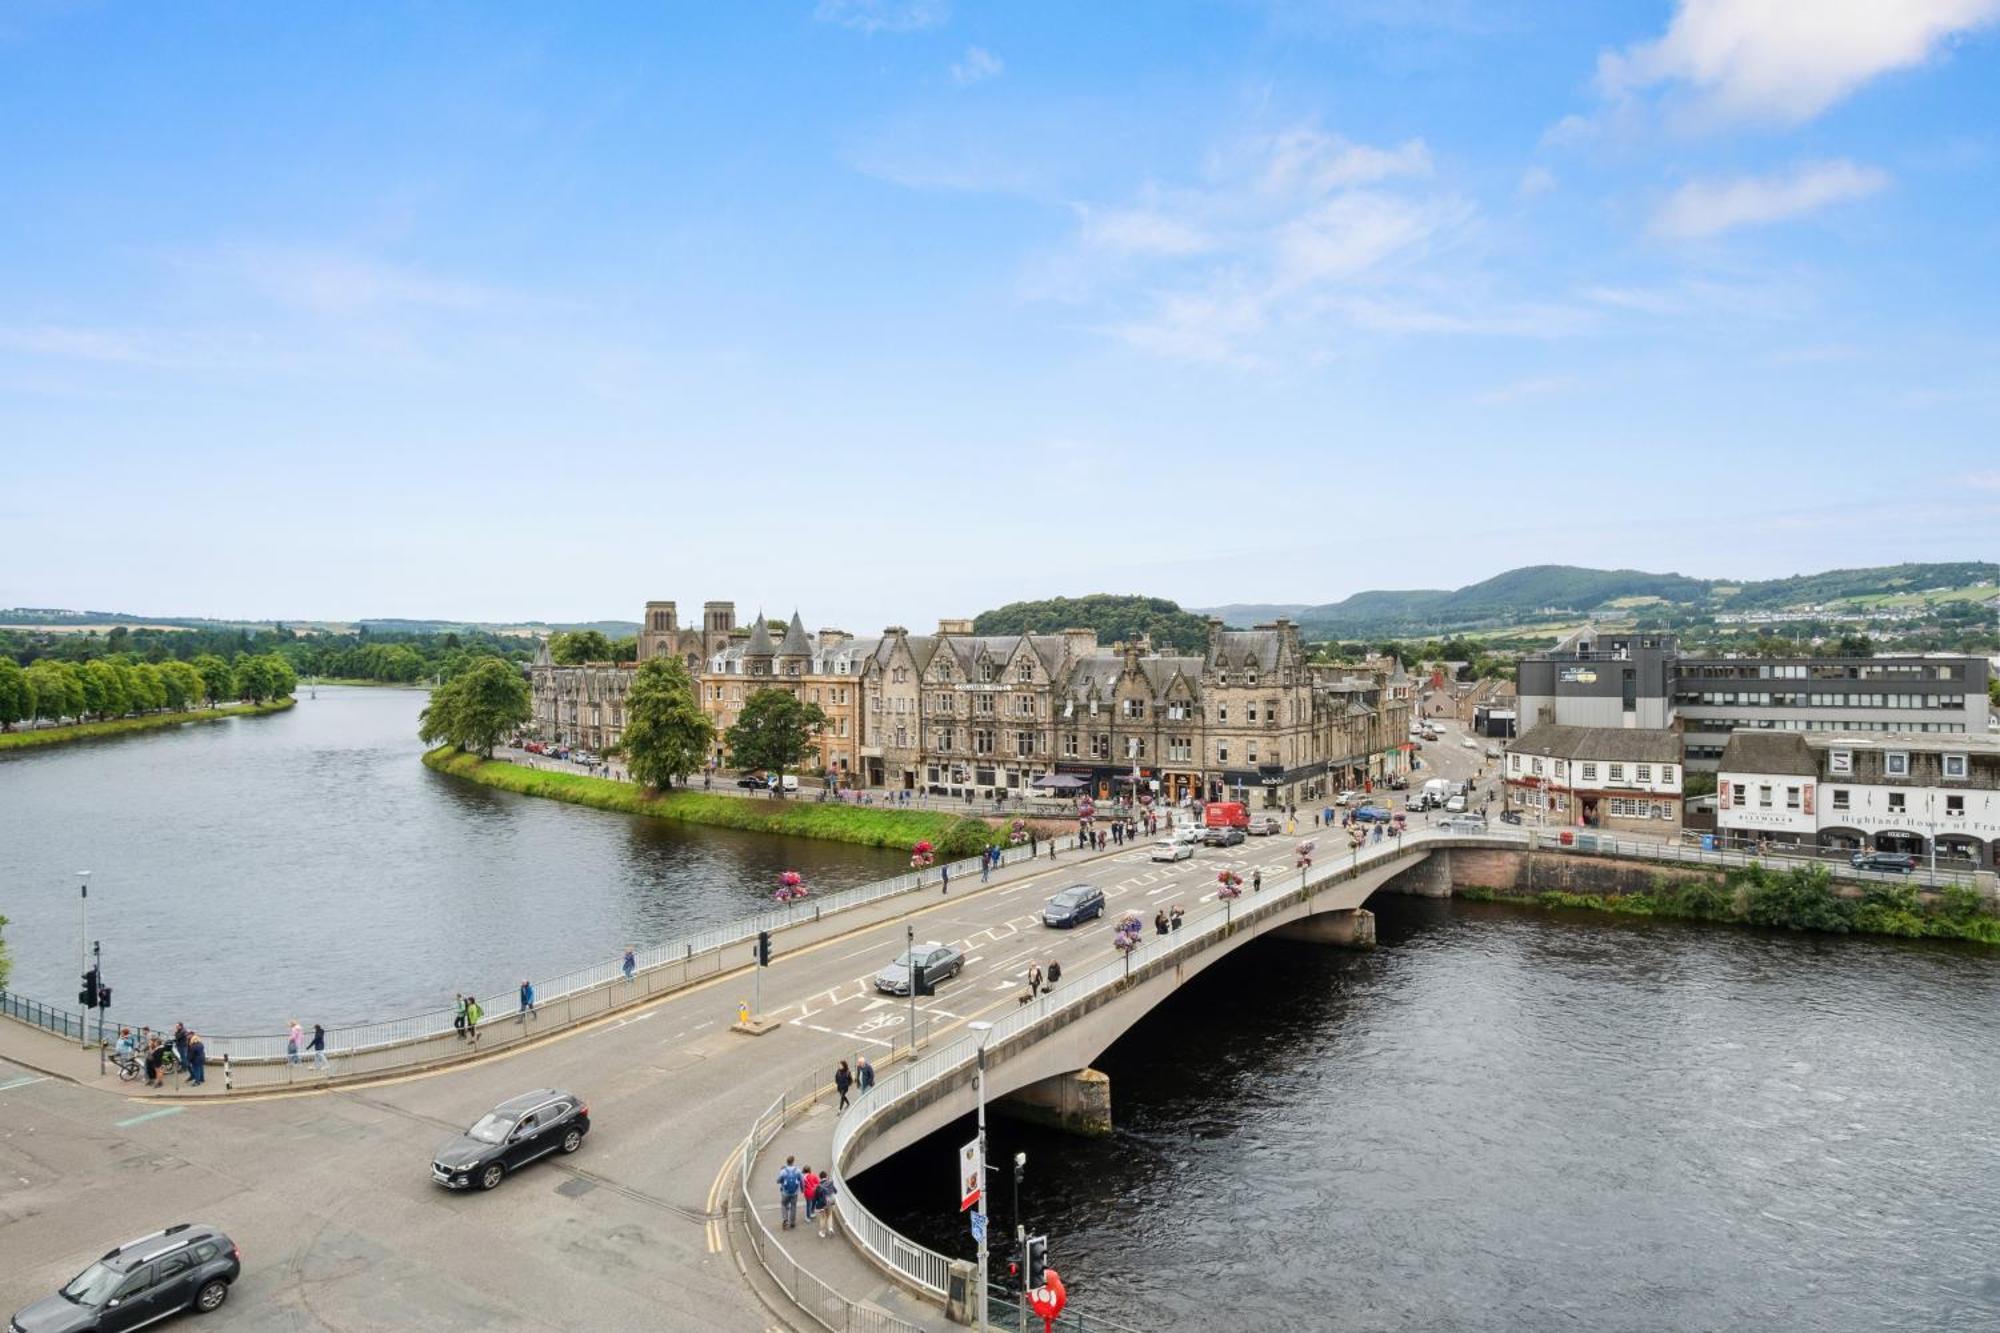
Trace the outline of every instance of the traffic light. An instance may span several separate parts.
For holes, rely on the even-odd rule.
[[[1026,1286],[1040,1286],[1041,1275],[1047,1266],[1047,1235],[1028,1237],[1027,1244]]]
[[[759,966],[768,966],[771,958],[771,936],[769,931],[760,931],[758,936],[756,957]]]
[[[98,1007],[102,1009],[108,1009],[111,1003],[112,991],[108,984],[100,983],[98,991]]]
[[[928,974],[930,969],[924,964],[914,964],[912,971],[912,994],[918,996],[935,996],[935,986]]]
[[[79,994],[79,1004],[86,1009],[96,1007],[99,991],[98,972],[94,965],[83,976]]]

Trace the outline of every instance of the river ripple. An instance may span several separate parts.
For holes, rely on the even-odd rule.
[[[999,1120],[992,1160],[1028,1151],[1028,1213],[1082,1308],[1144,1328],[1424,1330],[1991,1329],[2000,1325],[2000,1144],[1994,1125],[2000,1058],[1992,1033],[2000,960],[1967,947],[1808,937],[1467,904],[1377,899],[1383,948],[1365,955],[1268,940],[1207,972],[1106,1054],[1117,1134],[1093,1144]],[[967,1122],[932,1138],[857,1183],[857,1193],[906,1230],[970,1257],[972,1249],[946,1195]],[[1006,1176],[996,1171],[995,1230],[1012,1237]]]
[[[183,1018],[208,1032],[277,1031],[292,1017],[331,1024],[388,1017],[447,1002],[456,988],[484,989],[506,1007],[521,976],[545,977],[729,920],[767,904],[778,871],[796,867],[824,892],[897,873],[907,861],[894,852],[674,824],[497,792],[423,769],[415,733],[423,691],[322,686],[286,713],[66,746],[0,760],[0,899],[19,992],[64,1005],[74,1003],[78,949],[77,869],[91,869],[90,932],[102,942],[117,1015],[157,1024]]]

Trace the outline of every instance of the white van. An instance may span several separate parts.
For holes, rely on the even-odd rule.
[[[782,779],[783,790],[787,793],[796,793],[799,789],[799,777],[795,774],[786,773]],[[776,790],[779,780],[773,776],[766,779],[766,786],[771,789]]]

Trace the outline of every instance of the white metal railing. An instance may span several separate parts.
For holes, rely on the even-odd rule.
[[[1267,883],[1262,891],[1233,901],[1220,900],[1187,916],[1181,929],[1165,936],[1142,936],[1140,944],[1124,956],[1078,974],[1066,973],[1058,992],[1046,992],[998,1021],[982,1036],[967,1035],[879,1076],[872,1090],[836,1117],[829,1160],[840,1193],[842,1218],[850,1234],[879,1265],[934,1296],[944,1298],[951,1260],[897,1233],[863,1206],[843,1176],[850,1146],[859,1132],[888,1113],[904,1098],[975,1063],[982,1039],[991,1052],[1061,1012],[1095,998],[1160,961],[1201,950],[1228,931],[1236,917],[1255,911],[1258,915],[1312,893],[1331,880],[1350,878],[1360,870],[1429,846],[1474,841],[1527,845],[1527,836],[1511,831],[1468,836],[1423,829],[1352,849],[1336,849],[1305,869],[1288,889]]]
[[[635,951],[635,975],[628,983],[619,960],[611,960],[534,983],[538,1009],[596,997],[602,1004],[568,1006],[591,1018],[612,1006],[612,992],[621,985],[635,986],[635,998],[663,993],[723,970],[722,951],[753,942],[762,931],[778,931],[936,885],[947,869],[953,878],[977,877],[980,862],[977,856],[944,865],[909,871],[875,883],[779,905],[687,937]],[[429,1063],[440,1057],[419,1047],[454,1034],[455,1009],[440,1007],[415,1015],[326,1029],[326,1054],[340,1072],[374,1074],[409,1064]],[[219,1063],[226,1052],[237,1069],[239,1083],[256,1080],[249,1070],[262,1063],[288,1065],[287,1034],[203,1034],[211,1062]],[[482,1027],[513,1019],[518,982],[471,993],[495,997],[495,1004],[485,1012]],[[12,994],[0,1013],[49,1026],[31,1015],[61,1011]],[[1002,866],[1016,865],[1033,858],[1028,845],[1002,847]],[[534,1030],[539,1035],[559,1025],[546,1022]],[[301,1052],[302,1068],[312,1064],[310,1053]]]
[[[1683,843],[1628,839],[1579,828],[1531,827],[1527,830],[1536,849],[1604,854],[1647,860],[1662,860],[1729,868],[1761,863],[1766,865],[1809,864],[1824,867],[1835,877],[1875,883],[1915,883],[1930,888],[1969,883],[1992,894],[1993,875],[1974,867],[1931,870],[1921,863],[1911,872],[1866,870],[1854,867],[1841,857],[1828,858],[1809,854],[1791,855],[1778,843],[1763,851],[1736,847],[1703,847]]]

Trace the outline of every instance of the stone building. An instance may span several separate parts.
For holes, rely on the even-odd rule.
[[[1681,733],[1670,729],[1574,726],[1546,722],[1508,744],[1505,759],[1505,806],[1539,823],[1658,834],[1679,834],[1683,817],[1684,758]]]
[[[529,671],[534,734],[562,744],[600,752],[618,743],[624,726],[624,704],[635,668],[632,663],[594,663],[566,666],[554,663],[546,641],[540,644]]]

